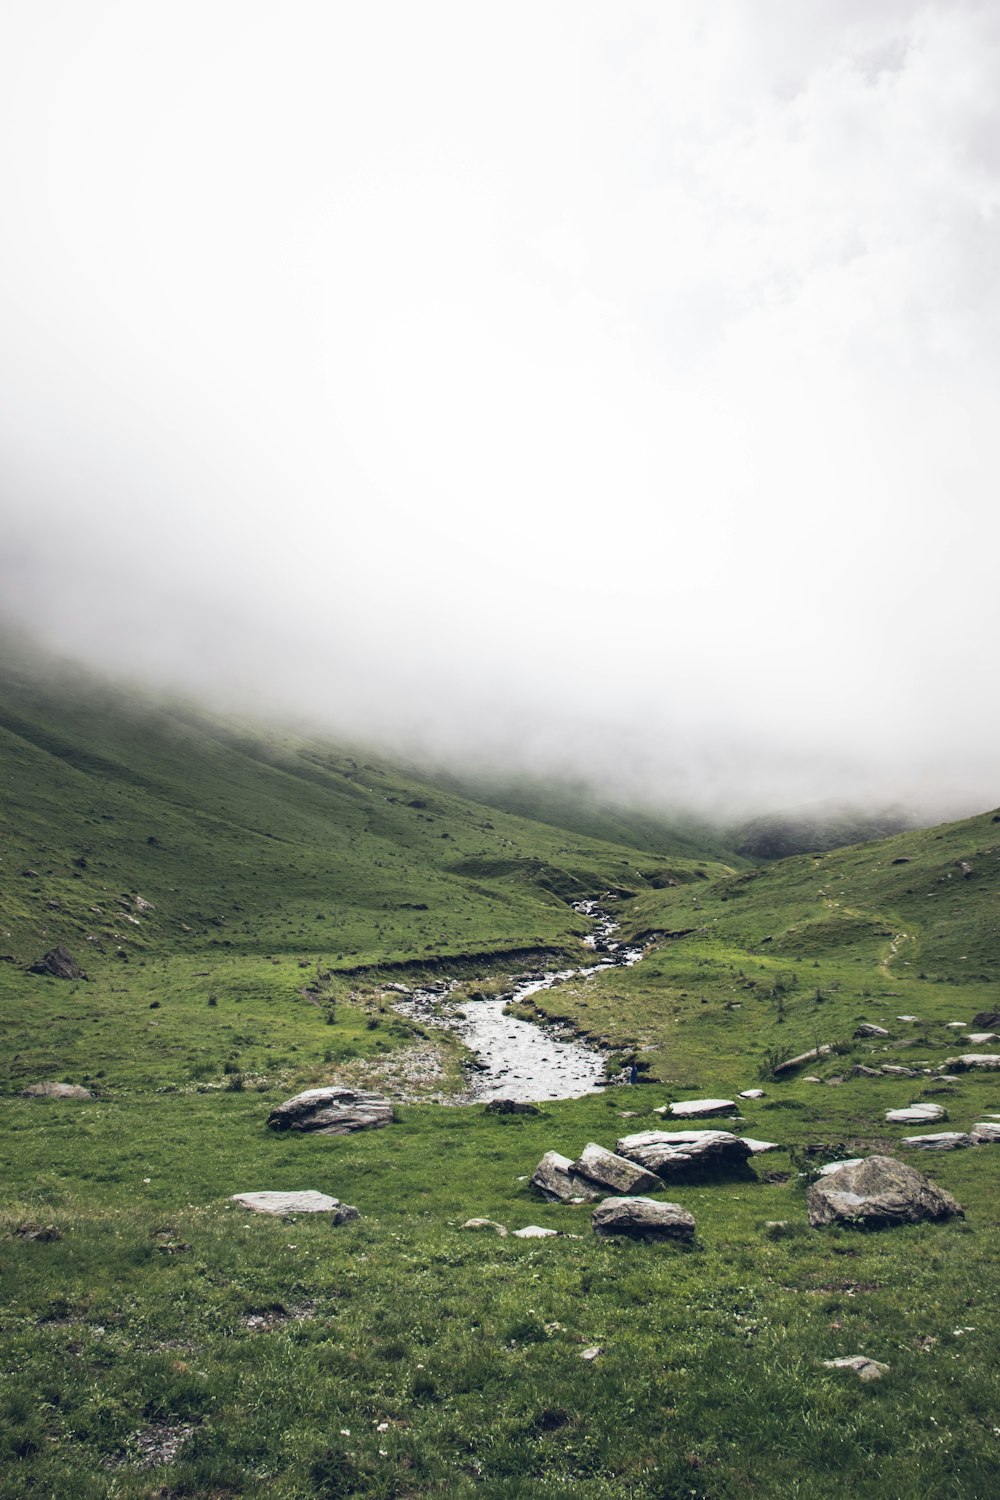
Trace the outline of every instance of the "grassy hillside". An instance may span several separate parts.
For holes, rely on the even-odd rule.
[[[963,1074],[952,1084],[919,1070],[969,1046],[947,1023],[1000,1004],[1000,828],[993,816],[754,870],[630,848],[489,809],[360,754],[231,725],[21,671],[2,682],[3,770],[0,1142],[0,1270],[5,1290],[0,1435],[4,1495],[133,1500],[187,1496],[262,1500],[571,1495],[610,1500],[948,1496],[971,1500],[993,1493],[1000,1445],[999,1147],[983,1147],[915,1161],[964,1204],[966,1218],[867,1235],[807,1228],[803,1190],[820,1163],[846,1151],[905,1150],[884,1110],[919,1099],[944,1103],[954,1130],[1000,1111],[1000,1074]],[[568,901],[611,888],[628,931],[661,933],[644,961],[537,995],[537,1003],[639,1060],[643,1082],[509,1118],[437,1103],[460,1079],[458,1048],[391,1011],[386,982],[444,962],[471,980],[524,967],[523,949],[578,951],[582,924]],[[781,1145],[742,1176],[669,1189],[698,1222],[694,1249],[599,1242],[585,1208],[541,1203],[527,1181],[540,1156],[660,1124],[659,1104],[760,1086],[738,1129]],[[264,1124],[271,1107],[299,1087],[332,1079],[376,1082],[398,1101],[388,1129],[348,1138],[275,1135]],[[228,1201],[236,1191],[311,1187],[359,1206],[356,1224],[257,1219]],[[88,980],[29,975],[24,964],[60,940],[84,961]],[[460,1229],[474,1215],[562,1230],[558,1238],[525,1241]],[[25,1100],[19,1089],[42,1077],[88,1085],[90,1101]],[[872,1386],[822,1361],[862,1352],[891,1368]],[[819,1041],[838,1046],[814,1064],[776,1078],[774,1063]],[[887,1040],[855,1040],[860,1019],[885,1025]],[[914,1076],[853,1074],[890,1061]]]

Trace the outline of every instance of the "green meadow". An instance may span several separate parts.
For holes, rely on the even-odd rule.
[[[607,838],[608,820],[568,828],[493,808],[360,751],[125,697],[116,690],[21,669],[3,675],[0,921],[2,1366],[0,1428],[4,1496],[152,1497],[635,1497],[984,1497],[996,1494],[1000,1450],[1000,1311],[997,1284],[1000,1148],[908,1154],[884,1111],[918,1101],[941,1103],[955,1131],[1000,1112],[1000,1072],[925,1073],[972,1046],[952,1024],[1000,1007],[1000,826],[995,815],[755,867],[716,839],[698,850],[691,829],[645,828],[639,849]],[[451,1036],[397,1016],[386,984],[447,975],[490,987],[542,959],[586,960],[574,899],[606,893],[626,936],[647,936],[647,958],[534,996],[530,1013],[565,1020],[607,1048],[610,1069],[634,1055],[641,1082],[509,1117],[440,1102],[463,1087],[462,1049]],[[779,1144],[740,1175],[665,1189],[697,1219],[692,1248],[596,1240],[587,1207],[543,1203],[527,1181],[541,1156],[659,1125],[658,1105],[754,1088],[738,1130]],[[959,1198],[965,1217],[870,1234],[808,1228],[804,1190],[824,1161],[875,1150],[898,1153]],[[267,1113],[296,1090],[331,1080],[383,1087],[395,1101],[392,1126],[344,1138],[274,1134]],[[319,1215],[283,1220],[246,1213],[230,1195],[260,1189],[320,1189],[358,1207],[360,1219],[334,1228]],[[72,982],[27,972],[28,965],[61,941],[88,975]],[[85,1085],[92,1100],[23,1099],[20,1090],[44,1078]],[[534,1223],[562,1234],[528,1241],[460,1227],[479,1215],[513,1230]],[[862,1353],[890,1368],[870,1384],[822,1361]],[[784,1058],[829,1044],[817,1061],[776,1076]],[[885,1027],[887,1039],[855,1039],[862,1020]],[[856,1074],[889,1063],[915,1076]]]

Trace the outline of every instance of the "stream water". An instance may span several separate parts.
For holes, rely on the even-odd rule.
[[[592,920],[593,926],[583,943],[595,952],[594,964],[555,971],[534,971],[520,977],[510,990],[497,998],[452,1002],[449,998],[459,981],[447,981],[412,991],[394,1003],[395,1010],[424,1024],[454,1031],[473,1053],[467,1093],[453,1099],[454,1104],[503,1098],[522,1102],[575,1097],[594,1091],[604,1078],[605,1054],[574,1038],[573,1028],[531,1023],[506,1013],[508,1006],[544,990],[603,969],[633,965],[641,959],[645,950],[618,942],[614,937],[618,923],[595,899],[574,903],[574,909]]]

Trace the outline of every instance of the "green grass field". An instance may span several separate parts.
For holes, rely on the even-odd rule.
[[[906,1157],[961,1200],[966,1218],[874,1234],[807,1228],[804,1188],[822,1161],[874,1149],[904,1152],[884,1110],[923,1099],[944,1104],[952,1130],[1000,1112],[1000,1074],[861,1077],[853,1065],[935,1066],[969,1046],[948,1023],[1000,1006],[1000,827],[994,815],[748,870],[719,844],[703,852],[626,846],[487,808],[356,752],[243,728],[24,671],[4,676],[0,1016],[4,1045],[0,1211],[4,1353],[0,1413],[4,1496],[94,1497],[586,1496],[646,1500],[686,1497],[987,1497],[996,1493],[1000,1440],[999,1147]],[[639,1060],[641,1083],[507,1118],[426,1100],[459,1086],[461,1048],[393,1014],[382,984],[420,972],[494,976],[518,970],[524,949],[579,954],[584,923],[568,902],[611,889],[626,933],[668,932],[636,968],[611,970],[536,996],[537,1007]],[[758,1086],[740,1130],[781,1144],[743,1176],[669,1189],[698,1222],[693,1249],[596,1241],[586,1208],[544,1204],[526,1181],[545,1149],[568,1153],[658,1124],[658,1104]],[[383,1085],[399,1099],[390,1128],[346,1138],[276,1135],[264,1124],[270,1108],[301,1086],[341,1079]],[[237,1208],[230,1194],[262,1188],[319,1188],[359,1207],[357,1223],[271,1220]],[[60,940],[83,962],[87,981],[29,975],[24,966]],[[562,1229],[562,1238],[524,1241],[459,1228],[471,1216]],[[87,1085],[92,1101],[24,1100],[19,1090],[46,1077]],[[861,1352],[891,1367],[871,1385],[822,1361]],[[774,1063],[821,1042],[838,1049],[784,1079]],[[853,1040],[860,1019],[887,1027],[887,1041]]]

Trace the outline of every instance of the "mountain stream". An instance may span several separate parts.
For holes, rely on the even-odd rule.
[[[506,993],[493,999],[448,1001],[459,981],[443,981],[425,988],[412,990],[393,1003],[394,1010],[425,1025],[454,1031],[473,1054],[467,1092],[451,1100],[456,1104],[503,1099],[524,1102],[576,1097],[594,1091],[604,1079],[605,1053],[574,1038],[572,1027],[542,1026],[506,1013],[508,1007],[532,995],[604,969],[632,966],[643,957],[643,947],[630,947],[613,939],[618,924],[594,899],[574,902],[574,909],[595,923],[583,943],[594,951],[597,962],[583,967],[525,974]]]

